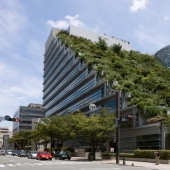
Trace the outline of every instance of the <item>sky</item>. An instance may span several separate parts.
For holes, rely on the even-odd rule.
[[[43,67],[45,44],[52,28],[67,29],[69,25],[72,25],[84,28],[91,31],[122,39],[130,42],[132,49],[146,53],[153,54],[165,46],[170,44],[170,18],[170,0],[86,0],[0,0],[0,117],[4,117],[6,115],[12,116],[20,106],[27,106],[31,103],[35,103],[42,104],[43,91]],[[7,127],[12,128],[12,122],[6,121],[0,121],[0,127]]]

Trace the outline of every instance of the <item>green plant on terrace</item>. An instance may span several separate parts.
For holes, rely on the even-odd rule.
[[[70,48],[75,52],[75,56],[88,65],[90,69],[97,71],[101,79],[108,80],[112,82],[116,80],[119,81],[119,85],[115,88],[126,92],[131,92],[132,96],[131,101],[128,102],[129,106],[135,105],[139,108],[141,113],[148,118],[154,117],[160,115],[166,116],[165,109],[158,107],[159,105],[163,105],[170,108],[170,89],[169,85],[170,77],[170,70],[164,67],[153,57],[149,55],[145,54],[141,54],[134,51],[129,52],[122,49],[120,45],[115,45],[108,47],[104,40],[101,38],[99,38],[99,42],[94,43],[90,40],[72,35],[69,35],[67,31],[60,31],[57,35],[66,46]]]

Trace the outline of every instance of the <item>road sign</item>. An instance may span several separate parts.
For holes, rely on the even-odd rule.
[[[9,117],[11,116],[7,115],[5,116],[5,120],[9,120],[11,118]]]

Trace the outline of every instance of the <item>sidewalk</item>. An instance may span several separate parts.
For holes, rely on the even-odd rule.
[[[123,161],[121,160],[119,160],[119,165],[122,166],[132,166],[143,167],[153,170],[153,169],[156,170],[170,170],[170,164],[162,164],[156,165],[155,163],[143,162],[130,161],[126,161],[126,163],[127,164],[123,165]],[[116,160],[113,159],[109,160],[103,160],[100,158],[95,158],[97,159],[91,162],[93,162],[107,164],[116,164]],[[87,158],[81,157],[72,157],[71,160],[78,161],[87,161],[89,162]]]

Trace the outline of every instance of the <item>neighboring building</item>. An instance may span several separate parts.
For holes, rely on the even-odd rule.
[[[76,58],[74,51],[66,47],[56,35],[60,30],[55,28],[53,28],[49,36],[45,45],[44,63],[43,102],[45,117],[52,115],[66,115],[72,112],[79,110],[90,113],[89,109],[89,105],[93,103],[99,108],[109,108],[115,109],[117,101],[115,92],[113,91],[112,86],[108,81],[100,79],[97,75],[97,73],[88,69],[87,65],[83,63]],[[136,106],[128,107],[127,104],[131,97],[131,93],[121,93],[121,108],[120,115],[122,122],[121,121],[120,144],[120,151],[125,151],[129,152],[138,148],[153,149],[161,149],[165,148],[163,133],[165,133],[160,130],[160,126],[158,124],[146,125],[146,120],[139,116],[140,114]],[[98,40],[98,37],[107,38],[108,41],[105,41],[110,45],[116,43],[120,43],[123,49],[130,51],[131,49],[130,43],[122,40],[117,40],[117,41],[113,38],[105,35],[101,35],[96,33],[72,26],[70,26],[67,31],[71,35],[81,36],[89,39],[94,42]],[[116,140],[112,139],[111,141],[107,141],[106,145],[107,150],[108,152],[110,147],[116,147]],[[64,143],[68,146],[81,147],[80,143],[71,140]],[[126,119],[127,115],[131,117],[131,119]],[[116,81],[112,83],[116,83]]]
[[[41,104],[35,104],[31,103],[27,106],[20,106],[16,112],[15,112],[13,116],[14,118],[18,118],[21,120],[18,122],[13,122],[13,134],[16,134],[14,133],[25,131],[32,130],[32,119],[37,118],[42,118],[44,114],[43,112],[44,110]]]
[[[162,65],[166,67],[170,68],[170,45],[164,47],[163,48],[156,52],[155,56]]]
[[[32,130],[33,132],[36,128],[37,124],[34,123],[40,122],[38,123],[42,123],[42,118],[35,118],[33,119],[32,120]],[[37,144],[37,150],[44,150],[44,145]],[[31,150],[36,150],[36,146],[34,141],[32,141],[31,146]]]
[[[0,127],[0,149],[11,149],[10,143],[9,145],[8,143],[8,138],[12,136],[12,132],[6,127]]]

